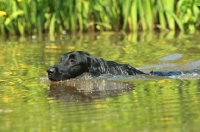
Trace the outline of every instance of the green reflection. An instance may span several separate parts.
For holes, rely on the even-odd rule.
[[[54,100],[48,95],[49,89],[49,84],[41,81],[46,77],[46,70],[49,66],[54,64],[59,61],[60,55],[66,52],[74,50],[83,50],[89,52],[95,56],[123,63],[128,63],[135,67],[139,67],[147,65],[158,65],[159,63],[166,64],[171,63],[180,65],[185,63],[195,61],[199,59],[199,37],[195,36],[187,36],[181,35],[174,38],[174,33],[166,34],[155,34],[149,33],[147,34],[132,34],[128,35],[118,34],[102,34],[74,36],[59,36],[55,42],[44,40],[30,40],[27,38],[20,39],[0,40],[0,48],[2,54],[0,58],[0,73],[0,128],[1,131],[155,131],[198,131],[200,119],[200,93],[199,80],[178,80],[172,79],[150,80],[133,80],[129,82],[135,86],[135,89],[126,92],[122,92],[113,97],[100,98],[89,101],[78,102],[72,101],[68,102],[64,102],[60,100]],[[178,53],[183,55],[181,59],[162,62],[160,58],[174,53]]]

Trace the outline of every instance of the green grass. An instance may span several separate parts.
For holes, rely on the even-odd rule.
[[[38,35],[47,34],[47,33],[51,35],[60,34],[64,32],[84,32],[107,31],[123,31],[128,32],[137,31],[160,30],[180,30],[184,32],[194,33],[200,29],[200,10],[199,8],[200,4],[200,0],[0,0],[0,34],[21,35]]]

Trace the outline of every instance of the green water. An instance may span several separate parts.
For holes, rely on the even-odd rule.
[[[76,91],[68,91],[66,86],[61,88],[61,85],[55,85],[52,90],[52,84],[50,85],[46,78],[46,69],[60,60],[61,54],[74,50],[81,50],[89,52],[95,56],[121,63],[127,63],[146,72],[153,70],[178,69],[187,69],[200,68],[199,60],[200,56],[200,39],[198,35],[180,35],[176,36],[172,33],[154,34],[156,33],[147,33],[138,35],[107,34],[63,36],[56,37],[54,42],[44,38],[38,38],[33,40],[29,38],[14,38],[7,40],[1,38],[0,43],[1,54],[0,61],[0,131],[19,132],[30,132],[35,131],[39,132],[52,131],[52,132],[63,131],[76,132],[80,131],[119,132],[123,131],[160,132],[184,131],[197,132],[200,128],[200,83],[198,78],[187,76],[183,79],[177,79],[151,78],[147,79],[141,78],[137,79],[125,77],[119,79],[115,78],[116,83],[107,80],[106,87],[123,88],[126,83],[135,89],[112,91],[108,94],[103,92],[97,94],[80,92],[75,95]],[[87,83],[83,83],[77,88],[82,89],[88,88],[88,84],[95,80],[91,79]],[[174,55],[170,59],[169,55]]]

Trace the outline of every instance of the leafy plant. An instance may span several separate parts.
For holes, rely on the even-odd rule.
[[[179,30],[192,33],[199,29],[200,20],[199,11],[200,0],[94,0],[48,0],[0,0],[0,28],[1,26],[0,34],[25,35],[33,35],[37,34],[41,35],[45,33],[52,35],[69,32],[84,32],[107,31],[143,31],[159,29],[160,30]]]

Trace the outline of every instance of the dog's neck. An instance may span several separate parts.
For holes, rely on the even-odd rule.
[[[111,61],[107,61],[101,58],[94,58],[94,57],[90,59],[90,63],[88,67],[88,71],[92,74],[97,75],[105,74],[120,75],[129,75],[144,74],[144,73],[134,68],[127,64],[121,64]]]

